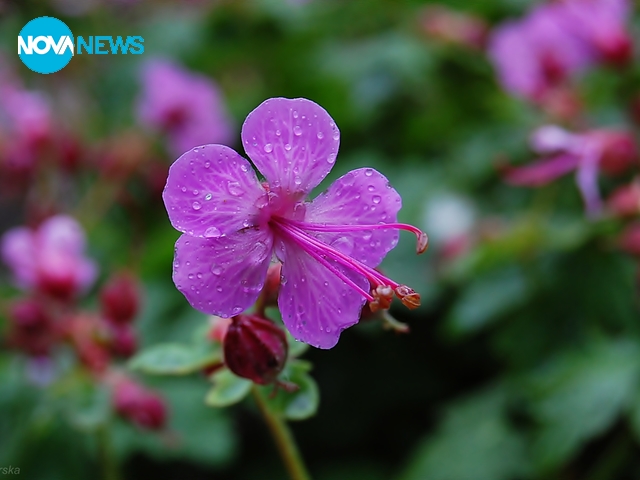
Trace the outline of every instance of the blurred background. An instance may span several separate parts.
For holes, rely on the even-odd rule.
[[[398,220],[421,227],[431,237],[428,253],[416,258],[413,237],[405,235],[379,268],[422,294],[422,308],[411,312],[394,304],[390,314],[409,325],[409,334],[386,329],[380,319],[366,319],[344,333],[335,349],[306,351],[321,398],[314,416],[291,424],[313,479],[504,480],[514,479],[603,480],[640,478],[640,318],[638,314],[638,258],[640,251],[640,185],[636,142],[640,120],[640,22],[633,3],[620,0],[493,1],[285,0],[156,1],[152,0],[0,0],[0,233],[4,233],[0,277],[0,469],[12,466],[28,479],[115,479],[278,479],[287,477],[268,432],[250,399],[224,409],[205,405],[208,388],[206,361],[184,375],[153,375],[127,366],[128,359],[158,344],[209,340],[210,319],[190,307],[171,280],[173,245],[179,235],[169,223],[161,197],[169,165],[183,152],[202,143],[224,143],[243,154],[239,131],[246,115],[268,97],[309,98],[325,108],[341,130],[341,148],[333,171],[317,192],[351,169],[370,166],[382,171],[404,200]],[[16,37],[28,20],[47,15],[65,21],[75,36],[142,36],[144,54],[75,55],[66,67],[50,75],[34,74],[16,56]]]

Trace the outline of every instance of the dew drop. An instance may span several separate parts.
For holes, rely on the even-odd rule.
[[[195,189],[192,191],[193,195],[198,195],[199,191],[196,189]]]
[[[295,109],[293,112],[293,118],[298,118],[298,113]]]
[[[189,274],[188,277],[191,281],[192,280],[194,279],[194,274]]]
[[[317,134],[317,138],[321,140],[324,138],[324,134],[322,132],[318,132]]]
[[[196,275],[198,279],[201,279],[203,277],[202,273],[198,272],[197,275]]]
[[[210,166],[210,162],[206,161],[208,162],[205,162],[204,166],[206,167],[204,168],[209,168]]]
[[[379,204],[381,201],[381,197],[377,195],[374,195],[372,198],[372,202],[375,204]]]
[[[279,129],[275,131],[276,135],[277,136],[281,136],[281,131]]]
[[[207,201],[211,200],[212,196],[212,195],[213,194],[209,193],[205,196],[205,200]]]
[[[216,289],[218,292],[222,292],[223,290],[222,286],[217,286]]]
[[[227,184],[227,189],[229,193],[230,194],[234,196],[242,196],[244,192],[244,191],[241,187],[239,182],[232,181],[228,181]]]
[[[264,147],[264,151],[267,153],[271,153],[273,150],[273,145],[270,143],[266,143]]]
[[[365,170],[365,175],[369,177],[371,177],[373,174],[373,170],[369,168]]]
[[[338,140],[340,135],[339,136],[339,132],[337,130],[335,133],[334,131],[333,138],[334,140]]]
[[[182,189],[181,187],[182,192],[186,192],[187,190],[187,188],[183,186]]]
[[[371,192],[372,192],[376,189],[375,188],[373,185],[369,185],[368,187],[368,191]]]
[[[302,130],[300,126],[299,125],[295,125],[297,126],[294,126],[293,131],[294,135],[299,136],[302,134]]]
[[[330,165],[331,164],[335,163],[336,159],[336,155],[334,152],[327,157],[327,161]]]
[[[192,208],[197,211],[198,210],[200,210],[202,205],[198,202],[196,201],[192,203]]]
[[[205,230],[204,235],[205,237],[210,238],[218,238],[222,235],[219,229],[215,227],[210,227]]]
[[[294,178],[294,181],[295,185],[300,185],[302,182],[302,180],[300,176],[296,175]]]
[[[290,151],[292,147],[291,146],[288,142],[284,147],[286,151]]]
[[[247,172],[248,170],[248,166],[244,164],[242,164],[241,167],[240,167],[243,172]]]
[[[215,264],[213,264],[211,268],[211,273],[212,273],[217,276],[218,276],[222,273],[222,269],[219,265]],[[221,287],[218,287],[220,292]]]

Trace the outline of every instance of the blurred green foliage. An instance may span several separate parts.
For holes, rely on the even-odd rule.
[[[143,59],[166,55],[219,83],[238,131],[245,115],[268,96],[308,97],[326,108],[341,129],[342,145],[335,169],[319,189],[350,169],[369,165],[382,171],[404,198],[399,220],[430,229],[429,211],[445,196],[461,197],[473,206],[474,246],[460,256],[449,260],[437,240],[426,255],[415,257],[413,239],[404,237],[381,266],[389,275],[421,292],[424,307],[412,313],[393,309],[392,313],[410,325],[411,334],[402,336],[383,330],[379,323],[367,322],[344,333],[339,345],[331,351],[310,350],[304,358],[314,364],[313,381],[301,360],[290,374],[306,385],[293,402],[281,406],[289,418],[315,417],[293,426],[315,478],[337,480],[398,478],[408,480],[634,479],[640,475],[640,337],[636,261],[616,250],[613,238],[623,225],[614,220],[587,221],[572,178],[534,191],[505,186],[495,166],[531,159],[526,140],[532,129],[546,121],[544,114],[502,92],[483,53],[427,39],[420,30],[419,16],[427,2],[384,0],[231,0],[215,2],[102,1],[82,16],[67,16],[54,1],[0,2],[0,48],[30,88],[46,91],[62,114],[60,121],[90,144],[135,126],[134,103],[139,92],[138,71]],[[143,373],[193,373],[187,377],[144,377],[168,399],[171,420],[167,436],[146,433],[109,416],[107,394],[77,375],[70,375],[68,387],[84,393],[80,396],[40,389],[25,380],[25,360],[9,350],[0,352],[0,466],[19,465],[27,479],[95,478],[98,454],[96,437],[106,431],[127,478],[285,478],[276,453],[251,401],[225,410],[207,407],[232,405],[246,396],[250,384],[221,371],[213,389],[198,369],[221,353],[196,342],[207,320],[188,306],[169,278],[176,233],[168,222],[160,198],[147,198],[130,184],[130,193],[146,202],[140,218],[133,219],[121,206],[111,207],[90,232],[90,250],[105,272],[133,263],[145,283],[144,310],[136,325],[144,352],[131,366]],[[28,72],[13,55],[16,34],[27,21],[42,14],[64,19],[76,35],[144,35],[144,56],[81,56],[59,73],[45,77]],[[638,63],[624,74],[608,68],[590,72],[581,82],[591,127],[626,123],[626,95],[640,76]],[[524,11],[531,2],[516,0],[471,3],[452,0],[444,3],[494,23]],[[157,137],[153,153],[164,166],[172,161]],[[11,225],[20,223],[20,210],[9,213]],[[66,206],[76,210],[79,198],[69,197]],[[9,298],[14,290],[2,285],[2,298]],[[605,194],[615,185],[604,182]],[[68,369],[63,355],[59,369]]]

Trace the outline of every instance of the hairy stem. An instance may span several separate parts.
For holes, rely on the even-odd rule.
[[[252,386],[252,394],[259,409],[273,437],[284,464],[289,474],[291,480],[311,480],[292,434],[285,420],[278,414],[270,409],[256,385]]]

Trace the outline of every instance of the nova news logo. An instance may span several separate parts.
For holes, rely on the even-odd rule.
[[[18,53],[21,60],[28,68],[37,73],[46,74],[57,72],[67,65],[75,54],[130,54],[144,54],[144,39],[140,36],[127,36],[125,40],[120,36],[90,36],[86,37],[78,36],[75,43],[73,33],[64,22],[52,17],[38,17],[25,25],[20,32],[18,38]]]

